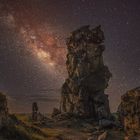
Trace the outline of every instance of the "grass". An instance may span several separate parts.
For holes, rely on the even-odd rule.
[[[18,120],[20,120],[25,123],[29,122],[27,123],[29,123],[33,122],[31,120],[31,114],[14,114]]]
[[[1,136],[2,134],[4,138],[12,140],[44,140],[48,137],[46,136],[41,134],[34,131],[33,130],[32,128],[30,129],[20,125],[15,125],[11,127],[9,127],[9,126],[2,129],[1,134]]]
[[[31,123],[28,116],[23,114],[17,115],[18,114],[14,115],[11,115],[11,118],[14,123],[12,123],[2,128],[0,132],[0,136],[1,136],[6,139],[9,140],[46,140],[47,136],[48,137],[46,133],[41,130],[40,128],[33,125]]]
[[[108,139],[106,140],[124,140],[124,132],[120,131],[110,130],[108,134]]]
[[[31,140],[31,137],[27,131],[22,127],[21,126],[19,127],[15,125],[13,126],[11,126],[3,127],[0,132],[0,135],[4,137],[4,138],[10,140],[8,139],[13,140],[20,140],[18,139],[23,140]]]
[[[49,128],[45,127],[46,128],[40,128],[33,124],[33,123],[30,118],[31,115],[29,114],[30,115],[22,114],[16,114],[16,116],[18,119],[19,120],[23,122],[28,126],[30,126],[30,129],[29,127],[28,132],[32,133],[32,136],[35,138],[41,138],[41,140],[43,140],[42,137],[43,136],[40,136],[42,132],[42,135],[46,134],[48,137],[58,137],[64,132],[62,130]],[[36,131],[36,132],[35,134],[35,129],[33,134],[32,132],[30,132],[32,127],[34,129],[36,128],[36,130],[40,130],[40,133]],[[37,132],[39,134],[36,134]]]
[[[39,123],[34,124],[31,120],[30,117],[32,115],[28,114],[15,114],[17,115],[13,115],[12,118],[16,123],[14,125],[8,126],[2,129],[2,131],[0,131],[0,136],[3,136],[6,139],[2,139],[3,140],[53,140],[57,139],[72,140],[87,140],[88,136],[89,138],[89,133],[87,132],[83,132],[81,131],[82,129],[78,127],[67,127],[66,128],[65,123],[60,122],[62,123],[62,125],[58,125],[55,123],[51,123],[50,126],[52,127],[47,127],[47,125],[42,125],[44,126],[39,125]],[[124,136],[124,133],[120,131],[116,130],[108,130],[108,133],[109,135],[107,140],[123,140]],[[74,122],[75,125],[78,122]],[[59,121],[58,123],[60,123]]]
[[[42,131],[47,133],[49,137],[58,137],[63,134],[63,131],[59,129],[45,128],[41,129],[44,130]]]

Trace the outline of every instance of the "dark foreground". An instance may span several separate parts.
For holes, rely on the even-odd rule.
[[[0,140],[87,140],[94,137],[94,135],[93,135],[97,128],[96,124],[85,122],[87,121],[82,122],[79,120],[74,119],[62,120],[60,121],[47,118],[42,121],[34,122],[32,122],[30,118],[31,118],[30,115],[24,114],[17,114],[12,116],[13,122],[14,120],[14,125],[10,125],[3,128],[0,133]],[[104,131],[107,135],[106,140],[122,140],[124,139],[124,135],[123,131],[113,128],[111,129],[101,130]],[[95,139],[94,139],[92,140],[97,140]]]

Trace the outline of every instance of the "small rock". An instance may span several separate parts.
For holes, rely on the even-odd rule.
[[[89,137],[88,140],[107,140],[107,131],[103,132],[95,132],[92,137]]]
[[[52,113],[52,117],[54,117],[60,114],[61,113],[59,109],[55,108],[54,108]]]
[[[93,137],[89,137],[88,140],[98,140],[98,136],[91,136]]]
[[[107,131],[105,131],[105,132],[100,135],[99,134],[98,140],[106,140],[107,138]]]
[[[99,127],[102,128],[111,128],[116,125],[115,124],[114,122],[110,120],[102,119],[103,120],[99,120]]]

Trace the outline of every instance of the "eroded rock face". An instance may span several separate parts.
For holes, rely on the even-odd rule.
[[[128,135],[132,135],[136,136],[138,134],[140,137],[140,87],[133,89],[129,91],[121,97],[121,104],[119,106],[118,110],[120,117],[121,123],[123,124],[124,128]]]
[[[111,74],[108,69],[108,67],[104,65],[103,61],[103,57],[102,54],[106,47],[102,44],[104,40],[104,35],[102,29],[101,31],[101,26],[99,26],[93,29],[90,29],[89,26],[85,26],[71,33],[70,37],[67,40],[67,45],[68,51],[66,64],[68,73],[68,77],[62,87],[61,98],[61,112],[65,112],[77,114],[77,115],[85,117],[91,117],[97,119],[105,119],[109,117],[110,113],[108,97],[104,92],[108,85],[108,82],[111,76]]]
[[[7,101],[6,96],[1,93],[0,94],[0,128],[4,126],[7,122],[8,116],[8,112]]]

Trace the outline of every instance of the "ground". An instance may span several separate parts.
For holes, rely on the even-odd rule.
[[[94,128],[93,127],[94,124],[90,124],[86,123],[82,124],[78,121],[77,120],[61,121],[57,121],[55,122],[51,120],[51,119],[45,122],[40,122],[33,123],[29,114],[17,114],[15,115],[18,120],[20,120],[20,124],[16,124],[13,128],[13,125],[12,128],[6,129],[7,133],[9,130],[9,136],[7,136],[8,134],[6,133],[7,138],[6,139],[2,139],[0,136],[0,140],[87,140],[91,135]],[[121,131],[113,129],[108,129],[108,136],[107,140],[123,140],[124,135]]]

